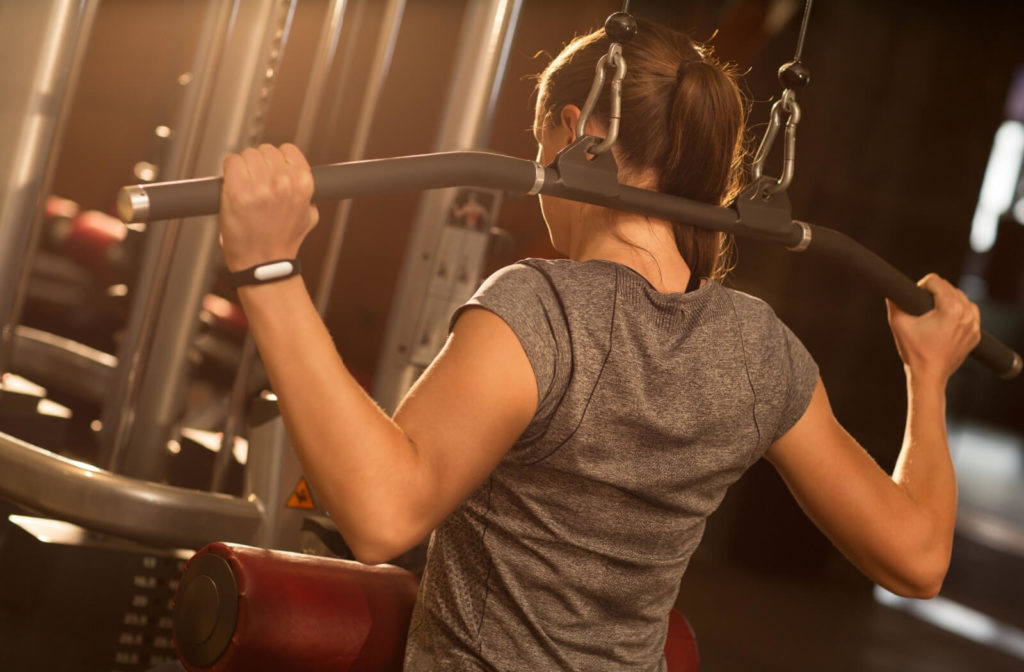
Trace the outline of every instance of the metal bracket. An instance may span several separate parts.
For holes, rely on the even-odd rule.
[[[785,241],[793,230],[793,223],[790,203],[785,190],[774,191],[777,187],[776,179],[769,177],[762,177],[744,188],[735,199],[735,208],[739,215],[739,228],[758,238],[776,241]]]
[[[556,183],[569,189],[585,191],[589,193],[597,193],[610,199],[619,196],[618,169],[617,164],[611,152],[606,152],[595,155],[589,153],[589,148],[601,140],[592,136],[583,135],[560,151],[550,166],[555,170],[558,176]]]

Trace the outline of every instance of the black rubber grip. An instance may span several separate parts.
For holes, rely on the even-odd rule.
[[[905,311],[914,315],[924,314],[935,306],[932,295],[872,251],[840,232],[811,224],[811,244],[806,251],[835,260],[853,271],[882,295],[888,298]],[[1016,377],[1021,371],[1021,356],[987,332],[982,332],[981,340],[971,353],[972,357],[992,370],[1002,378],[1009,379]]]
[[[339,200],[367,194],[421,190],[457,186],[499,189],[514,193],[529,193],[537,187],[538,165],[533,161],[484,152],[447,152],[441,153],[323,165],[312,168],[315,188],[313,200]],[[216,214],[219,210],[222,178],[201,178],[123,187],[118,202],[127,205],[131,199],[123,196],[131,189],[144,191],[149,211],[128,211],[123,209],[119,214],[127,222],[147,222]]]

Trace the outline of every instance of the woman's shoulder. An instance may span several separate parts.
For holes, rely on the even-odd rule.
[[[612,280],[615,273],[609,268],[594,264],[583,263],[567,259],[526,258],[497,270],[488,277],[482,285],[482,289],[497,287],[508,288],[523,287],[546,293],[550,292],[559,295],[577,290],[594,288],[593,282],[600,284],[603,279]]]
[[[526,259],[501,268],[494,272],[483,281],[466,305],[477,305],[487,308],[503,317],[524,313],[549,312],[562,302],[560,288],[566,284],[554,278],[552,271],[544,262],[550,260]]]
[[[770,304],[761,298],[733,289],[724,289],[725,293],[731,301],[739,330],[742,335],[747,355],[756,360],[775,360],[782,357],[796,363],[799,369],[814,372],[812,378],[816,381],[817,371],[812,358],[798,337],[776,312]]]
[[[782,323],[772,306],[762,298],[738,289],[721,286],[721,294],[729,300],[738,317],[741,321],[746,322],[753,320],[760,322],[777,323]]]
[[[475,294],[495,294],[548,293],[551,288],[550,272],[542,265],[533,262],[542,262],[547,260],[526,259],[503,267],[492,273],[481,284]]]

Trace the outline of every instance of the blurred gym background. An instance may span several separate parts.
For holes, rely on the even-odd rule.
[[[941,1],[832,0],[815,4],[803,55],[813,79],[798,95],[802,110],[791,196],[794,217],[843,231],[915,278],[934,271],[960,284],[982,307],[984,327],[1019,352],[1024,350],[1024,39],[1024,3],[1005,0]],[[878,592],[808,523],[769,465],[758,464],[737,484],[713,519],[681,589],[679,606],[694,624],[705,670],[1008,670],[1024,668],[1024,380],[1002,381],[971,361],[952,380],[949,407],[951,443],[961,485],[961,511],[952,565],[941,598],[924,604]],[[37,195],[47,205],[18,323],[115,354],[123,334],[146,239],[160,224],[122,231],[110,216],[119,186],[156,179],[178,141],[174,125],[188,92],[208,0],[104,0],[97,4],[47,193]],[[365,159],[435,152],[449,88],[460,57],[457,36],[474,0],[407,0],[367,136],[358,139],[359,118],[391,3],[375,0],[350,0],[307,151],[312,164],[345,161],[362,141]],[[902,371],[885,322],[884,302],[842,268],[740,240],[737,267],[726,284],[765,298],[806,344],[818,362],[838,418],[884,467],[890,470],[901,440],[905,408]],[[378,389],[389,323],[401,301],[399,279],[421,195],[390,194],[354,200],[325,318],[345,361],[369,390]],[[746,73],[753,145],[781,88],[774,72],[793,56],[803,3],[798,0],[633,0],[629,11],[689,31]],[[600,26],[622,3],[605,0],[523,0],[482,148],[532,159],[532,78],[571,36]],[[199,419],[228,395],[246,329],[220,276],[215,275],[192,348],[183,411]],[[262,139],[276,144],[294,139],[329,4],[327,0],[296,1],[266,109]],[[72,413],[29,418],[8,393],[0,404],[0,431],[88,463],[101,458],[100,403],[50,386],[47,395]],[[75,623],[43,613],[25,627],[26,598],[9,586],[31,560],[12,556],[15,534],[5,527],[0,538],[0,641],[2,669],[145,670],[143,659],[19,668],[14,638],[75,642]],[[553,257],[535,199],[508,199],[494,205],[483,274],[523,257]],[[303,248],[304,277],[315,288],[338,204],[322,203],[320,225]],[[167,467],[165,482],[205,489],[209,457]],[[225,491],[240,490],[241,476],[232,470]],[[12,500],[0,504],[5,513],[26,513]],[[118,643],[117,627],[94,635]]]

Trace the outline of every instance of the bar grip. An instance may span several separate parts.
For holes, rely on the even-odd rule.
[[[873,252],[840,232],[820,226],[808,225],[811,230],[810,243],[806,250],[836,260],[854,271],[871,286],[908,313],[919,315],[929,311],[934,307],[933,297],[930,293],[916,285],[911,279]],[[982,332],[980,342],[971,353],[972,357],[992,370],[1003,379],[1013,379],[1022,372],[1022,359],[1020,355],[987,332]]]
[[[543,184],[544,170],[537,162],[492,153],[467,151],[430,154],[340,163],[317,166],[312,169],[314,181],[314,200],[339,200],[367,194],[421,190],[458,186],[498,189],[514,193],[535,194]],[[215,214],[219,211],[222,178],[212,177],[121,187],[117,199],[118,214],[124,222],[147,222]]]

